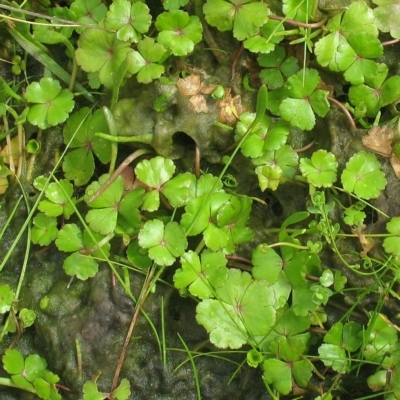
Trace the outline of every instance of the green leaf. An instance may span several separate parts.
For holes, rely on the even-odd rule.
[[[221,31],[233,30],[233,35],[237,40],[242,41],[255,35],[259,32],[259,28],[267,22],[270,11],[266,4],[259,2],[249,2],[252,0],[232,0],[228,1],[220,0],[207,0],[207,1],[203,8],[206,20],[210,25],[216,27]]]
[[[14,292],[11,289],[8,285],[4,284],[0,286],[0,314],[4,314],[10,311],[12,303],[13,303],[15,296]]]
[[[41,211],[48,217],[55,217],[63,215],[65,219],[69,219],[74,212],[73,204],[76,202],[72,199],[73,191],[73,186],[68,180],[62,179],[57,182],[53,182],[48,185],[45,190],[45,194],[48,200],[43,200],[39,203],[38,208]]]
[[[223,348],[228,347],[232,349],[240,348],[244,343],[253,343],[253,336],[262,336],[268,334],[275,321],[275,298],[273,290],[266,281],[254,281],[250,274],[232,268],[228,273],[228,277],[223,286],[216,289],[216,296],[219,300],[209,299],[203,300],[196,308],[196,318],[199,323],[204,326],[210,334],[210,341],[218,347]]]
[[[104,24],[106,28],[113,30],[117,32],[117,38],[122,41],[127,41],[137,43],[141,38],[143,33],[147,32],[151,24],[151,17],[148,6],[141,2],[135,2],[132,4],[127,0],[115,0],[110,6],[110,8],[106,16]]]
[[[140,41],[137,46],[139,51],[134,50],[128,54],[127,58],[129,66],[128,69],[130,73],[137,74],[137,80],[141,83],[149,83],[153,80],[159,78],[164,71],[164,67],[161,63],[166,53],[166,50],[162,44],[156,42],[151,38],[146,38]]]
[[[386,228],[389,233],[396,236],[386,237],[383,242],[383,246],[386,252],[395,256],[400,256],[400,217],[394,217],[386,224]]]
[[[84,247],[83,242],[83,236],[81,231],[79,227],[75,224],[66,224],[58,231],[57,236],[55,243],[57,247],[60,251],[68,252],[72,252],[80,250]]]
[[[118,400],[128,400],[131,394],[130,383],[126,378],[122,379],[120,384],[112,393],[112,398]]]
[[[211,252],[206,250],[201,253],[201,262],[198,255],[194,252],[190,251],[182,255],[181,260],[182,268],[177,269],[173,278],[175,288],[182,289],[188,287],[191,294],[202,299],[213,297],[214,289],[223,286],[228,274],[228,269],[226,268],[227,260],[222,252]]]
[[[139,246],[139,244],[137,240],[133,240],[129,245],[127,249],[127,257],[129,260],[133,265],[142,269],[146,269],[150,268],[152,264],[152,260],[150,259],[148,255],[148,251]]]
[[[42,213],[38,213],[33,219],[32,236],[32,243],[38,244],[42,246],[46,246],[50,244],[57,236],[57,222],[56,218],[48,217]]]
[[[259,122],[254,125],[248,134],[248,130],[252,124],[255,118],[255,113],[246,112],[241,115],[236,127],[236,133],[240,136],[247,135],[245,140],[241,148],[242,154],[247,157],[256,158],[262,156],[267,150],[276,150],[286,143],[287,137],[289,133],[289,125],[284,121],[279,121],[271,126],[271,121],[269,117],[265,116],[262,117]]]
[[[306,68],[289,77],[284,86],[288,97],[283,100],[279,107],[279,111],[282,117],[294,126],[304,130],[311,130],[315,124],[314,112],[321,117],[325,116],[329,110],[329,104],[327,98],[329,92],[316,89],[320,82],[318,71]]]
[[[187,5],[189,1],[190,0],[166,0],[163,2],[163,6],[165,10],[176,10]]]
[[[283,4],[282,9],[284,13],[288,18],[293,19],[297,21],[304,22],[309,22],[312,17],[312,13],[315,6],[318,1],[316,0],[307,0],[303,1],[295,0],[283,0]]]
[[[99,0],[76,0],[70,5],[70,10],[74,12],[77,18],[77,22],[81,24],[90,25],[97,25],[103,18],[106,14],[108,8]],[[79,34],[83,32],[87,27],[78,27],[76,29]]]
[[[95,164],[93,154],[91,151],[84,148],[78,148],[66,154],[63,161],[62,167],[66,178],[73,181],[76,186],[82,186],[88,183],[94,172],[95,168]]]
[[[143,248],[149,250],[149,257],[161,266],[165,266],[172,265],[175,261],[175,259],[183,254],[187,246],[186,236],[184,231],[178,223],[174,222],[168,222],[165,226],[161,220],[154,219],[146,222],[141,230],[140,230],[138,238],[139,245]]]
[[[24,364],[24,359],[21,353],[16,349],[7,349],[4,353],[2,360],[4,367],[4,368],[10,375],[14,375],[20,373],[24,368],[25,362]]]
[[[375,18],[375,23],[381,32],[390,32],[391,36],[396,39],[400,39],[400,28],[398,23],[400,16],[400,5],[398,0],[373,0],[374,5],[375,4],[379,6],[373,10]]]
[[[276,44],[281,42],[283,39],[282,35],[277,34],[277,32],[283,32],[284,28],[281,22],[274,20],[270,19],[261,27],[260,32],[256,35],[244,41],[244,47],[255,53],[268,53],[274,50]]]
[[[38,82],[32,82],[26,89],[25,96],[29,103],[34,103],[34,105],[30,106],[27,116],[28,121],[42,129],[46,129],[51,126],[55,126],[65,121],[74,107],[75,103],[73,99],[73,94],[67,89],[62,89],[59,81],[52,78],[43,78]]]
[[[265,68],[261,70],[260,75],[261,82],[266,85],[272,90],[282,87],[284,82],[284,77],[287,78],[293,75],[299,70],[298,61],[296,58],[291,56],[286,59],[286,52],[284,48],[280,46],[276,46],[274,50],[267,54],[262,54],[258,56],[257,60],[260,66]]]
[[[304,177],[306,177],[308,182],[313,185],[317,187],[331,187],[336,180],[336,176],[338,164],[335,155],[325,150],[320,149],[313,153],[311,159],[305,158],[300,159],[300,169]]]
[[[380,170],[381,165],[374,154],[361,151],[351,157],[349,161],[347,162],[346,167],[342,174],[341,178],[344,189],[349,192],[354,192],[356,195],[365,199],[377,198],[385,187],[387,182],[385,178],[385,174]]]
[[[78,252],[73,253],[65,259],[63,264],[63,268],[66,274],[70,276],[75,276],[81,280],[86,280],[93,277],[97,274],[98,270],[98,264],[92,257],[83,255]]]
[[[96,210],[91,210],[86,214],[85,219],[88,224],[93,231],[105,235],[111,233],[115,230],[117,223],[118,211],[124,190],[124,185],[122,177],[118,176],[102,193],[89,203],[89,207],[96,208]],[[86,201],[103,186],[110,176],[106,174],[100,177],[99,180],[94,182],[87,187],[85,195],[85,199]]]
[[[114,76],[119,67],[125,59],[129,53],[133,51],[130,47],[130,43],[121,41],[114,34],[102,29],[96,28],[87,28],[80,36],[78,43],[78,48],[75,53],[77,63],[85,72],[98,72],[98,76],[100,81],[106,88],[111,89],[114,84]]]
[[[346,353],[344,349],[336,345],[330,344],[323,344],[318,348],[318,352],[322,361],[326,366],[330,366],[334,371],[342,373],[346,372],[350,370],[350,365]]]
[[[203,29],[200,21],[197,16],[189,16],[189,14],[181,10],[172,10],[172,11],[161,13],[157,18],[155,24],[156,27],[160,32],[158,36],[158,41],[168,49],[171,49],[172,53],[177,56],[184,56],[190,53],[194,50],[194,45],[198,43],[202,40],[202,33]]]
[[[252,258],[252,266],[253,264],[252,273],[254,279],[259,280],[264,280],[273,285],[278,279],[282,270],[283,262],[281,258],[275,251],[275,250],[269,247],[265,244],[261,244],[253,251]]]
[[[265,190],[268,187],[275,191],[279,184],[280,183],[292,179],[296,171],[296,168],[298,164],[298,155],[289,145],[285,145],[274,151],[268,151],[262,156],[252,160],[254,165],[258,166],[255,171],[258,177],[261,190]]]
[[[72,114],[68,120],[63,130],[64,143],[70,145],[70,148],[84,148],[87,152],[92,151],[103,164],[106,164],[110,162],[111,154],[111,146],[110,141],[99,137],[95,135],[98,132],[109,133],[107,122],[103,111],[99,109],[92,113],[88,107],[84,107]]]
[[[180,174],[173,178],[167,181],[163,186],[161,191],[168,201],[172,207],[177,208],[185,206],[192,197],[191,194],[191,189],[195,184],[196,179],[194,175],[188,172]]]
[[[263,378],[268,384],[272,384],[276,390],[284,395],[286,395],[290,393],[292,389],[292,373],[290,364],[277,359],[272,358],[264,361],[262,368],[264,372],[263,374]]]

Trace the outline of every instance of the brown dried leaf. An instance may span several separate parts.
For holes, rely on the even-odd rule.
[[[195,74],[191,75],[190,75],[185,78],[181,78],[177,81],[177,85],[178,89],[183,95],[192,96],[197,94],[200,93],[201,89],[201,80],[199,75],[193,75]]]
[[[189,100],[188,104],[188,108],[192,111],[196,113],[200,113],[202,112],[207,113],[209,112],[209,108],[207,106],[205,98],[200,94],[199,94],[192,96]]]
[[[385,125],[383,126],[377,126],[370,129],[367,135],[364,135],[362,138],[363,145],[368,148],[375,151],[381,155],[386,157],[390,157],[392,153],[392,144],[394,133],[392,129],[389,126]]]
[[[240,95],[237,95],[232,98],[230,91],[230,89],[225,89],[225,96],[224,100],[218,101],[217,104],[219,108],[219,112],[218,116],[220,122],[229,125],[234,125],[237,121],[242,113],[245,111],[243,105],[242,107],[241,99]]]

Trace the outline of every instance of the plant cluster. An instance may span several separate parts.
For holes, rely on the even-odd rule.
[[[336,103],[348,117],[351,125],[370,129],[369,142],[375,129],[398,129],[397,105],[400,98],[400,79],[385,62],[383,37],[400,38],[396,17],[400,17],[398,0],[374,0],[375,9],[358,0],[328,17],[318,12],[318,0],[285,1],[277,16],[266,2],[246,0],[196,0],[193,6],[185,0],[166,0],[162,12],[155,15],[144,1],[114,0],[108,6],[99,0],[76,0],[66,7],[45,7],[51,23],[26,11],[33,3],[13,4],[5,18],[16,22],[0,25],[18,45],[18,54],[12,54],[13,81],[0,80],[0,111],[5,125],[0,137],[6,142],[0,160],[0,184],[6,188],[13,177],[32,182],[38,196],[25,225],[32,245],[51,246],[65,255],[62,267],[67,275],[83,281],[96,276],[101,260],[106,262],[123,285],[122,272],[113,263],[115,243],[123,247],[124,265],[147,274],[146,284],[136,304],[136,313],[167,268],[174,268],[172,283],[181,295],[197,300],[196,321],[206,329],[211,343],[219,349],[246,350],[245,364],[260,368],[265,387],[272,398],[313,390],[320,399],[331,399],[340,388],[340,377],[372,365],[367,381],[370,390],[389,399],[400,399],[400,345],[397,326],[381,312],[386,298],[399,299],[395,288],[400,278],[400,217],[385,214],[368,202],[380,198],[388,182],[378,156],[366,149],[370,148],[389,158],[396,172],[399,152],[395,137],[372,145],[351,155],[344,165],[340,165],[341,155],[319,147],[305,156],[291,146],[291,131],[312,131]],[[122,163],[118,154],[121,138],[114,117],[120,91],[131,80],[144,85],[158,80],[175,87],[188,97],[189,109],[196,113],[208,112],[205,96],[211,95],[225,115],[214,122],[232,133],[232,152],[222,157],[220,174],[180,171],[172,159],[152,154],[148,146],[140,146]],[[208,40],[213,28],[222,32],[232,31],[232,40],[248,52],[256,64],[260,84],[254,112],[242,110],[225,81],[218,85],[203,83],[198,75],[172,75],[167,67],[172,60],[194,54],[200,42]],[[277,190],[280,185],[296,182],[310,190],[306,208],[287,217],[274,232],[266,230],[266,238],[275,232],[277,240],[256,242],[251,222],[253,203],[261,200],[239,192],[235,177],[226,173],[239,152],[254,168],[261,192]],[[6,350],[1,360],[9,377],[0,379],[0,384],[25,390],[43,399],[61,399],[59,377],[48,370],[46,361],[37,354],[25,355],[13,348]],[[1,338],[34,324],[35,312],[19,306],[19,293],[24,277],[22,272],[17,291],[8,285],[0,285]],[[52,172],[33,177],[31,168],[40,149],[40,141],[46,130],[61,125],[65,151]],[[357,301],[334,324],[328,322],[327,303],[355,291],[360,299],[373,292],[380,295],[376,309],[365,314],[366,322],[354,317]],[[130,383],[117,374],[110,392],[100,393],[97,384],[100,374],[83,385],[83,399],[129,399]],[[375,236],[366,232],[367,212],[373,210],[387,220],[379,256],[371,255]],[[348,284],[346,274],[322,261],[330,253],[351,273],[375,277],[376,286],[356,289]],[[50,74],[36,81],[27,74],[20,52],[39,61]],[[340,77],[348,87],[345,105],[336,100],[333,87],[323,80],[328,76]],[[61,66],[50,56],[49,45],[64,47],[70,64]],[[331,386],[323,390],[309,383],[313,375],[322,382],[327,369],[336,375]],[[24,135],[30,125],[38,128],[38,139],[25,145],[31,157],[26,169]],[[160,96],[154,106],[157,113],[167,111],[170,98]],[[354,241],[353,257],[347,257],[342,246],[343,239]],[[110,91],[112,95],[98,107],[96,90]],[[302,49],[309,62],[290,55],[291,46]],[[251,91],[258,82],[249,78],[243,76],[243,86]],[[229,264],[236,256],[244,262],[240,269]],[[0,272],[11,256],[13,247],[0,264]],[[246,260],[241,253],[245,246],[252,249]],[[143,143],[149,143],[146,131],[142,134]]]

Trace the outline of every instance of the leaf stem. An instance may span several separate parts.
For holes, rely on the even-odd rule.
[[[357,128],[355,123],[350,113],[344,105],[337,100],[329,96],[328,95],[328,100],[332,103],[339,107],[341,111],[345,114],[349,122],[352,129],[353,130],[355,130]]]

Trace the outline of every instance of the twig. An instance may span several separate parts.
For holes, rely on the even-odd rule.
[[[195,159],[194,170],[196,178],[199,179],[200,177],[200,165],[201,155],[200,150],[196,144],[195,153]]]
[[[142,155],[147,154],[151,152],[151,150],[147,149],[141,149],[137,150],[125,159],[114,172],[100,188],[91,196],[87,202],[88,204],[93,201],[105,191],[115,180],[127,166],[137,158]]]
[[[301,148],[296,149],[292,150],[297,153],[300,153],[305,151],[311,148],[316,142],[316,140],[311,141],[309,144],[308,144],[305,146]]]
[[[236,72],[236,66],[243,52],[244,48],[243,42],[240,48],[236,54],[231,67],[231,81],[233,80]]]

